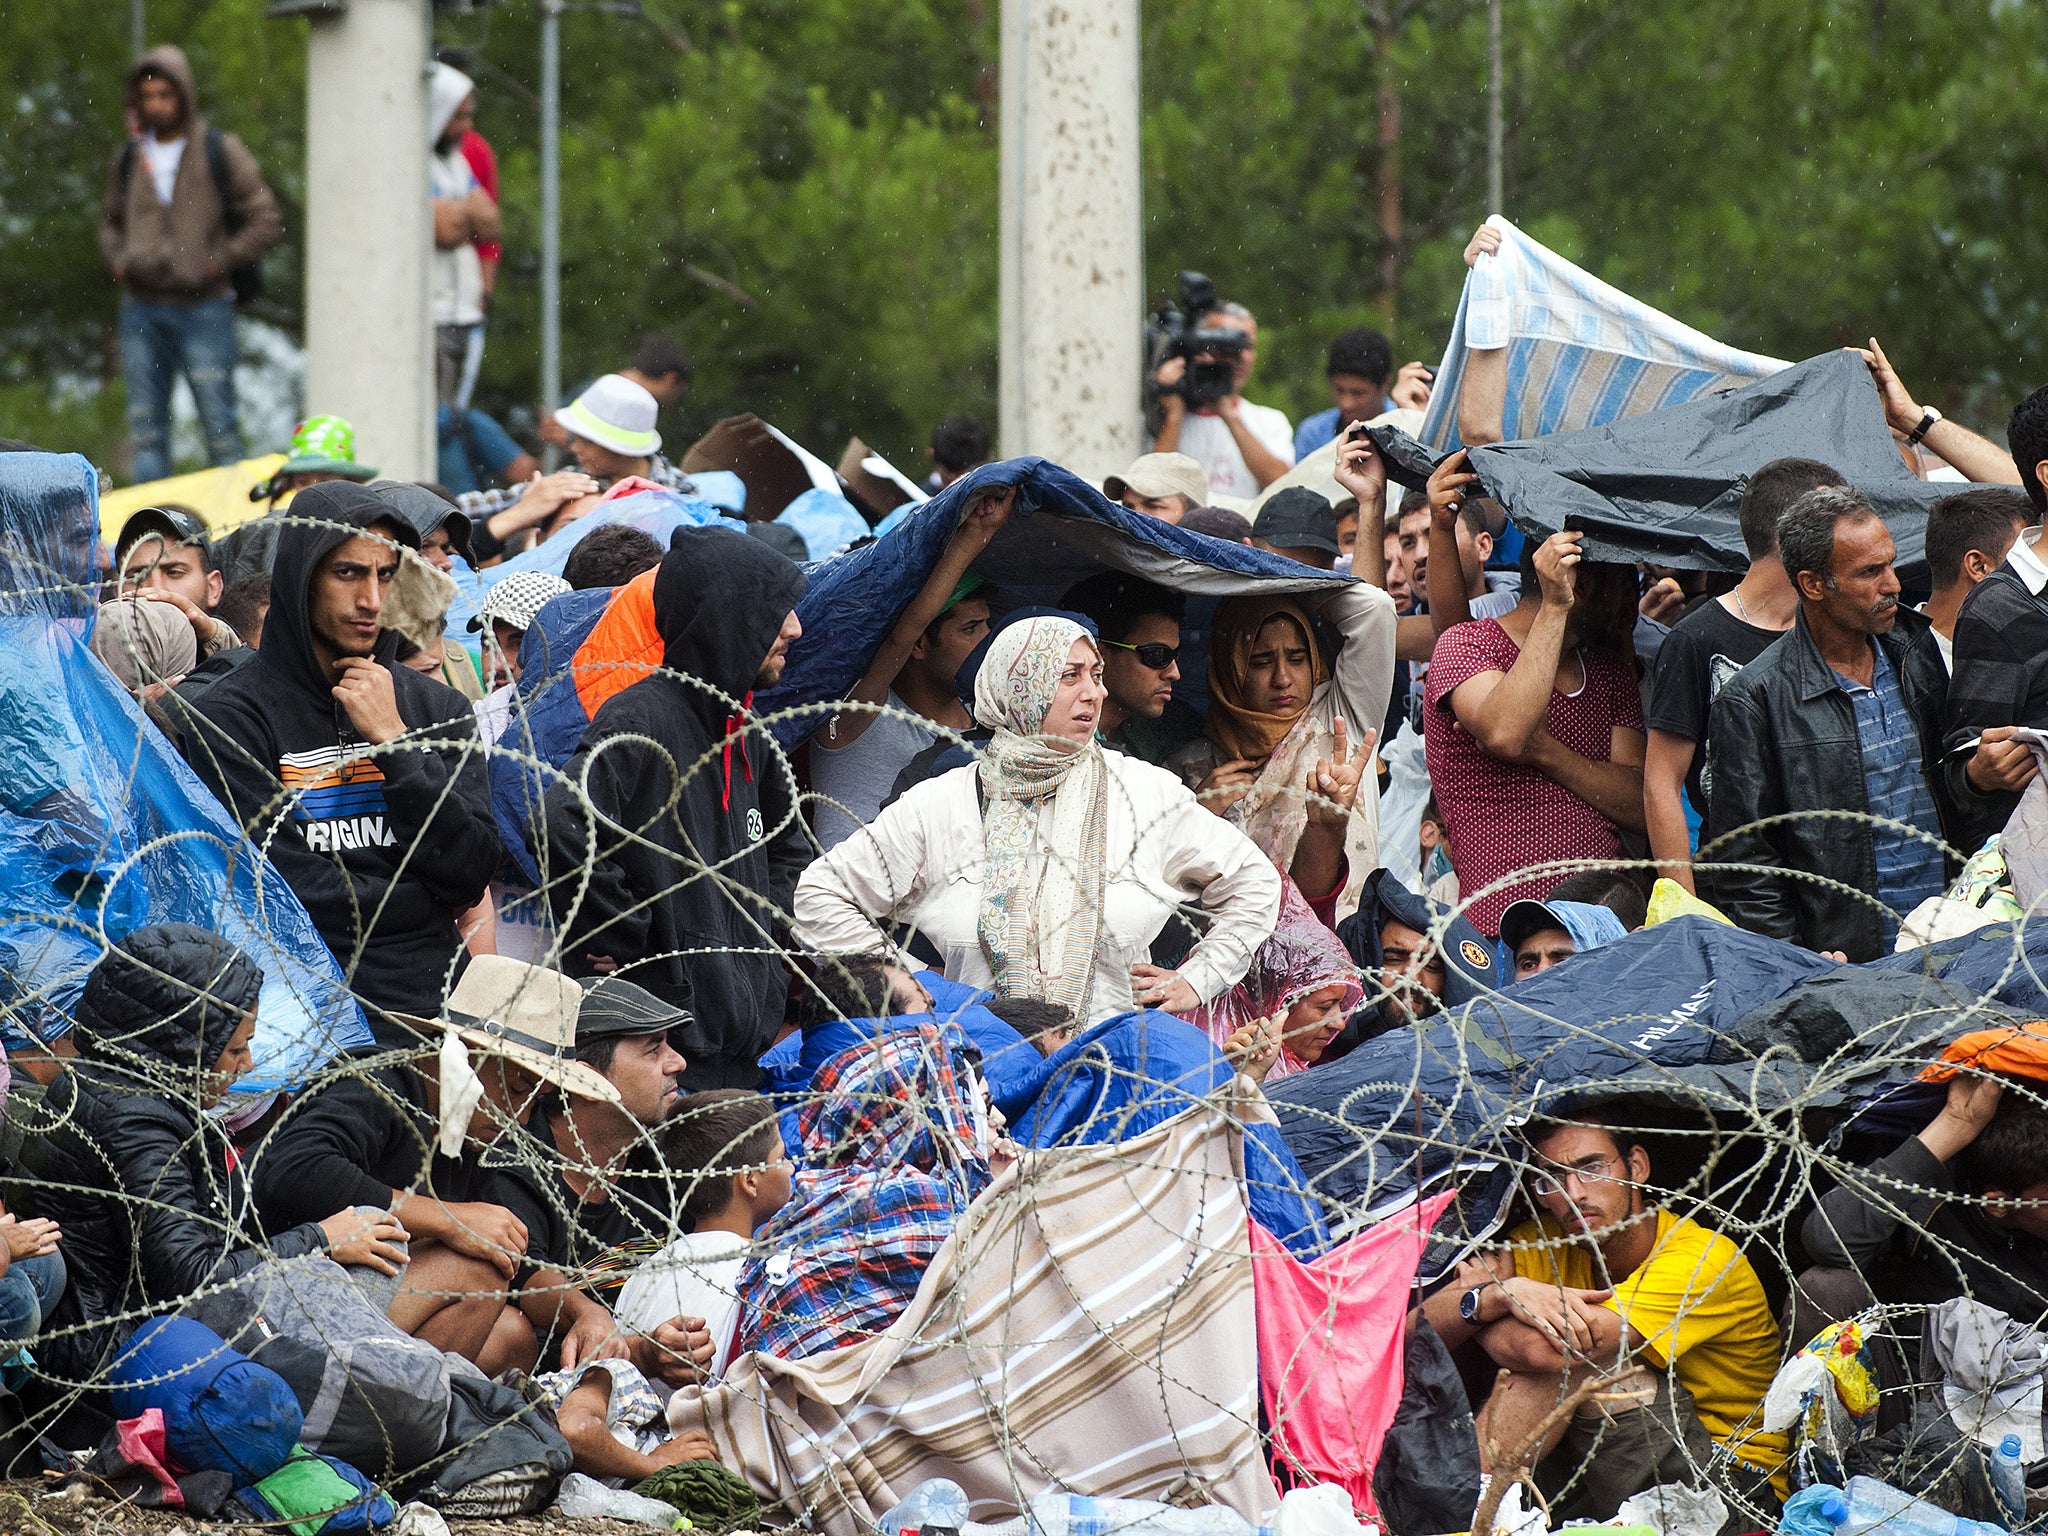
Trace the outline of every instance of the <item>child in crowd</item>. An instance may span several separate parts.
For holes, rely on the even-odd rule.
[[[1423,893],[1432,900],[1448,906],[1458,906],[1461,893],[1458,878],[1450,862],[1448,832],[1433,791],[1427,799],[1420,821],[1418,866],[1422,876]]]
[[[997,995],[988,999],[984,1005],[990,1012],[1013,1028],[1036,1048],[1042,1057],[1050,1057],[1074,1039],[1074,1019],[1072,1010],[1060,1004],[1019,996]]]
[[[691,1229],[634,1270],[620,1294],[617,1314],[623,1324],[647,1331],[678,1315],[704,1318],[714,1345],[710,1374],[722,1375],[731,1354],[740,1311],[736,1283],[755,1231],[781,1209],[791,1195],[792,1169],[772,1104],[760,1094],[738,1089],[711,1089],[681,1098],[658,1134],[657,1145],[666,1166],[690,1177],[679,1213]]]

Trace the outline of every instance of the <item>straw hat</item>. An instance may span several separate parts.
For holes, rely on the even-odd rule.
[[[562,973],[506,956],[485,955],[474,957],[448,997],[439,1021],[398,1014],[397,1018],[428,1035],[451,1027],[466,1045],[482,1053],[502,1056],[569,1093],[618,1105],[620,1093],[600,1072],[574,1059],[577,1019],[584,991],[578,983]]]

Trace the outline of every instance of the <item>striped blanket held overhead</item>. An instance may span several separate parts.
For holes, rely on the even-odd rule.
[[[1498,254],[1480,257],[1466,279],[1449,344],[1437,375],[1419,440],[1442,451],[1458,447],[1457,405],[1467,351],[1509,349],[1502,441],[1510,442],[1607,423],[1766,377],[1789,366],[1786,362],[1729,347],[1620,291],[1538,243],[1498,214],[1486,221],[1503,236]]]
[[[993,1522],[1021,1512],[1033,1495],[1053,1487],[1086,1494],[1224,1504],[1255,1524],[1269,1519],[1279,1502],[1258,1443],[1258,1364],[1240,1121],[1271,1120],[1262,1095],[1242,1076],[1212,1097],[1130,1142],[1029,1152],[977,1197],[933,1261],[910,1307],[881,1335],[796,1362],[751,1353],[734,1361],[720,1386],[678,1391],[668,1413],[675,1430],[706,1429],[726,1466],[827,1536],[856,1536],[929,1477],[951,1477],[968,1492],[973,1519]]]

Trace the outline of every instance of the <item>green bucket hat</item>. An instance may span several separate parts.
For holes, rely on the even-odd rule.
[[[306,473],[325,473],[364,483],[378,478],[379,469],[356,462],[353,426],[346,419],[327,413],[306,418],[294,431],[286,459],[271,479],[252,489],[251,500],[261,500],[273,495],[285,476]]]

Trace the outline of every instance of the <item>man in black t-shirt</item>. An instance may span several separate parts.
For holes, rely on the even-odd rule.
[[[1783,458],[1763,466],[1750,478],[1739,508],[1739,523],[1751,566],[1734,590],[1695,606],[1667,635],[1658,654],[1650,706],[1646,713],[1647,740],[1644,770],[1644,806],[1651,852],[1660,862],[1660,872],[1692,891],[1691,838],[1680,794],[1681,786],[1704,821],[1711,786],[1706,777],[1708,723],[1714,697],[1727,680],[1793,626],[1799,599],[1778,556],[1777,524],[1785,509],[1808,490],[1847,484],[1833,468],[1812,459]]]

